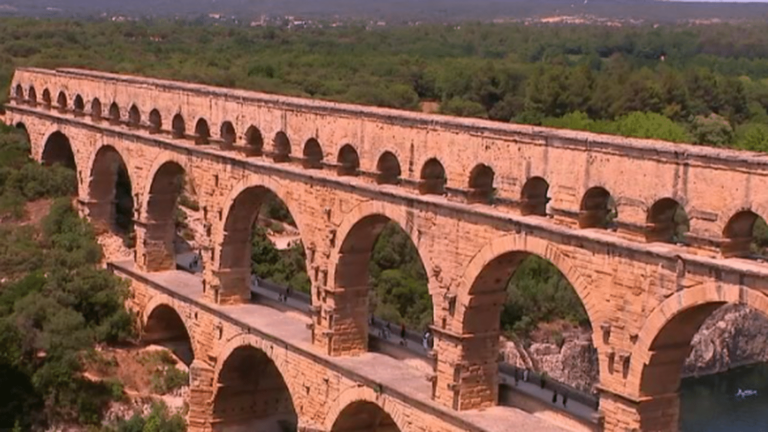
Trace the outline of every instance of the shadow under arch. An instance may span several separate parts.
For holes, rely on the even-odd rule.
[[[110,145],[103,145],[96,151],[90,166],[90,177],[88,185],[88,198],[89,216],[94,224],[98,225],[107,230],[115,229],[124,234],[131,233],[133,226],[133,212],[134,208],[132,180],[125,160],[117,149]]]
[[[608,190],[599,186],[588,188],[581,201],[578,222],[580,228],[593,228],[608,229],[615,227],[615,221],[618,216],[618,212],[616,202]]]
[[[298,423],[298,416],[294,402],[294,397],[285,376],[273,357],[265,351],[252,344],[243,344],[236,347],[224,350],[223,361],[216,367],[214,388],[218,389],[214,393],[212,408],[214,430],[218,430],[222,427],[233,428],[239,426],[250,430],[269,431],[296,430]]]
[[[544,178],[536,176],[528,179],[523,186],[521,193],[521,214],[528,215],[547,216],[547,206],[550,200],[549,195],[549,184]]]
[[[447,183],[447,178],[445,169],[442,163],[436,158],[431,158],[425,162],[421,170],[419,185],[419,191],[421,194],[432,195],[443,195],[445,192],[445,187]]]
[[[722,233],[723,239],[721,247],[721,252],[724,257],[752,258],[756,259],[764,257],[766,249],[768,246],[768,227],[765,220],[757,213],[748,209],[744,209],[739,211],[728,219]]]
[[[494,181],[495,175],[494,170],[489,166],[485,164],[478,164],[471,170],[468,184],[469,192],[468,200],[472,203],[478,203],[491,204],[493,201],[495,193]]]
[[[391,209],[385,205],[369,204],[365,203],[357,207],[346,217],[337,231],[338,245],[334,252],[333,259],[336,263],[329,278],[337,289],[342,289],[345,297],[336,301],[346,304],[342,308],[344,312],[335,316],[333,325],[345,329],[342,342],[349,343],[355,347],[352,354],[368,351],[368,340],[370,307],[369,298],[371,291],[371,270],[370,266],[375,246],[381,234],[388,228],[404,232],[405,240],[415,253],[413,265],[420,261],[420,272],[425,279],[430,311],[423,311],[433,317],[427,321],[432,322],[434,315],[432,294],[436,291],[429,273],[435,271],[429,258],[414,237],[416,231],[409,220],[405,210]],[[410,306],[419,307],[419,298],[414,298]],[[320,296],[319,290],[314,291],[313,296]],[[393,317],[384,317],[391,321]],[[416,296],[420,293],[410,293]],[[401,316],[403,311],[397,311]]]
[[[159,302],[155,304],[150,303],[146,309],[142,330],[141,341],[147,344],[156,344],[170,349],[185,365],[190,366],[195,359],[194,344],[190,333],[187,328],[186,324],[177,311],[171,306],[163,302]]]
[[[345,407],[338,415],[329,432],[365,431],[368,432],[401,432],[403,431],[392,417],[384,409],[374,402],[362,400],[353,402]]]
[[[745,305],[768,318],[768,297],[757,290],[734,285],[725,285],[712,283],[682,290],[670,296],[653,310],[638,334],[638,338],[632,352],[630,365],[627,375],[629,379],[627,387],[633,397],[645,401],[638,407],[640,424],[640,430],[677,430],[679,419],[679,392],[684,363],[690,352],[692,340],[702,325],[712,313],[724,305],[732,304]]]
[[[690,221],[684,208],[677,200],[667,197],[658,200],[652,205],[648,211],[646,223],[646,241],[651,242],[679,243],[684,242],[685,236],[690,228]]]
[[[390,400],[388,396],[378,393],[372,388],[363,386],[349,388],[341,392],[339,396],[331,403],[323,422],[324,430],[328,431],[332,430],[334,426],[340,418],[341,413],[351,406],[361,403],[368,403],[376,405],[390,417],[398,428],[403,431],[408,430],[406,418],[400,405],[395,401]]]
[[[45,166],[53,166],[57,165],[74,171],[74,190],[79,191],[78,170],[74,150],[68,137],[63,133],[57,130],[50,134],[47,138],[44,144],[41,156],[41,163]]]
[[[376,168],[377,172],[376,180],[378,184],[385,184],[396,185],[400,183],[401,179],[401,167],[397,156],[389,151],[385,151],[378,159]]]

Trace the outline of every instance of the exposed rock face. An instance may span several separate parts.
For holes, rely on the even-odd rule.
[[[692,341],[692,350],[683,368],[683,376],[698,376],[719,373],[740,366],[762,362],[768,362],[768,318],[754,310],[742,305],[728,305],[719,309],[707,319]],[[589,391],[599,382],[599,374],[597,354],[592,345],[589,331],[577,337],[573,333],[560,349],[556,344],[546,343],[535,343],[526,349],[520,345],[510,341],[503,341],[502,346],[502,356],[507,363],[523,368],[529,368],[546,373],[553,378],[585,391]]]
[[[718,373],[739,366],[761,362],[768,361],[768,318],[757,311],[741,305],[728,305],[719,309],[708,318],[694,337],[692,344],[693,348],[684,366],[683,372],[685,376],[702,375]]]
[[[522,350],[512,342],[507,342],[503,355],[507,362],[516,366],[523,368],[527,367],[537,371],[544,372],[554,379],[568,384],[578,389],[589,392],[598,381],[599,376],[597,353],[590,340],[580,337],[574,340],[566,341],[561,348],[554,344],[548,343],[534,343],[526,350]]]

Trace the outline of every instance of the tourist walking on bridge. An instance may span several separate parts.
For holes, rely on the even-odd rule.
[[[401,327],[400,334],[401,340],[400,344],[403,346],[407,346],[406,331],[406,327],[404,323],[401,323]]]

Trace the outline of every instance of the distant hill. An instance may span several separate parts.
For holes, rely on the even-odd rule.
[[[592,16],[602,18],[659,22],[669,22],[685,20],[727,20],[764,19],[768,17],[768,3],[675,2],[652,0],[408,0],[129,0],[0,0],[0,15],[51,17],[115,16],[120,15],[135,17],[177,17],[190,19],[214,13],[243,20],[251,20],[263,15],[274,16],[294,15],[298,18],[324,19],[367,19],[384,20],[391,24],[414,21],[447,22],[469,20],[515,20],[556,16]]]

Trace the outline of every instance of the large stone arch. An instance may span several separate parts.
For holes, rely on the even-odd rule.
[[[220,206],[222,213],[221,224],[215,235],[213,244],[217,245],[214,255],[214,268],[216,269],[220,292],[216,301],[224,303],[235,303],[246,301],[250,296],[250,242],[253,223],[266,197],[270,192],[283,202],[296,223],[301,243],[306,247],[308,225],[300,212],[301,206],[300,197],[295,189],[270,176],[251,174],[233,187]]]
[[[377,393],[369,387],[350,387],[341,392],[337,398],[331,402],[328,410],[324,418],[323,426],[325,431],[332,431],[335,424],[344,410],[358,403],[368,403],[373,404],[390,416],[401,432],[407,432],[410,428],[410,424],[399,403],[388,398],[389,397],[381,393]]]
[[[599,353],[600,341],[597,336],[595,323],[601,323],[600,299],[589,275],[582,273],[576,266],[583,263],[572,259],[553,242],[524,233],[507,235],[492,241],[481,249],[471,260],[453,292],[448,293],[446,312],[440,322],[436,315],[435,336],[435,350],[438,354],[435,371],[436,379],[433,389],[435,400],[458,411],[494,406],[498,401],[500,318],[507,295],[506,284],[519,264],[529,255],[536,255],[551,262],[573,286],[585,309],[593,330],[592,338]],[[605,377],[606,372],[600,364],[600,376]]]
[[[91,221],[109,228],[114,223],[114,217],[116,193],[116,185],[120,164],[125,168],[132,188],[135,188],[134,170],[118,148],[110,144],[103,144],[91,153],[88,165],[89,173],[85,203],[88,207]],[[130,200],[134,200],[133,193]]]
[[[494,240],[485,246],[473,256],[465,270],[461,279],[454,293],[457,298],[457,304],[462,304],[471,298],[470,289],[483,270],[494,260],[508,253],[520,252],[539,256],[548,260],[557,268],[574,288],[585,308],[592,324],[598,323],[602,318],[600,304],[601,299],[593,295],[594,289],[590,288],[593,282],[591,277],[579,270],[578,261],[571,258],[559,248],[556,244],[545,239],[521,233],[508,235]]]
[[[654,309],[645,321],[640,331],[632,352],[632,359],[627,387],[632,394],[640,395],[642,374],[645,367],[653,354],[653,344],[664,329],[676,318],[687,312],[697,308],[712,306],[714,308],[727,304],[739,304],[748,306],[760,312],[768,318],[768,297],[757,290],[735,285],[725,285],[705,284],[682,290],[670,296]]]
[[[247,349],[252,349],[265,355],[268,360],[273,364],[288,391],[291,404],[298,418],[304,409],[300,394],[306,394],[305,385],[312,385],[306,380],[311,380],[315,377],[306,377],[302,374],[302,370],[289,362],[290,354],[285,348],[251,334],[240,333],[227,340],[218,353],[213,373],[213,382],[214,390],[211,400],[211,408],[215,416],[216,402],[224,386],[219,385],[222,379],[222,373],[229,360],[238,350]]]
[[[359,204],[344,216],[336,232],[331,234],[333,246],[326,281],[313,284],[312,297],[322,301],[333,311],[328,313],[329,317],[316,316],[314,336],[326,334],[325,329],[330,330],[331,337],[325,339],[329,355],[358,355],[368,350],[369,310],[368,311],[369,277],[368,267],[375,242],[381,232],[390,221],[396,223],[408,236],[418,253],[428,279],[428,285],[433,311],[438,310],[435,304],[435,294],[439,288],[432,280],[434,274],[439,273],[420,241],[417,227],[407,208],[389,205],[376,201],[366,201]],[[331,298],[327,298],[328,290],[320,291],[323,284],[333,288]]]
[[[706,319],[718,308],[727,304],[747,305],[768,317],[768,297],[757,290],[743,286],[708,283],[679,291],[670,296],[653,310],[638,333],[636,342],[631,352],[630,362],[624,373],[627,378],[624,391],[628,393],[620,398],[609,397],[610,403],[603,408],[623,412],[622,416],[629,420],[628,424],[644,431],[678,431],[680,402],[679,389],[684,363],[690,352],[692,339]],[[612,416],[616,416],[616,412],[608,412]],[[619,403],[624,406],[617,409]]]
[[[74,170],[76,175],[76,190],[78,197],[84,189],[83,180],[84,182],[83,168],[80,162],[83,158],[81,151],[78,147],[73,144],[69,136],[62,130],[55,126],[45,132],[43,142],[38,146],[39,154],[35,155],[35,159],[43,164],[59,163]],[[34,143],[32,144],[33,152],[36,152]]]
[[[136,261],[139,268],[148,272],[176,269],[176,257],[174,241],[176,236],[174,212],[179,197],[183,191],[180,188],[181,183],[175,183],[180,175],[185,177],[186,181],[191,182],[193,186],[197,184],[194,172],[185,157],[168,152],[164,152],[156,157],[151,168],[137,190],[143,190],[142,195],[137,201],[142,204],[133,210],[137,220],[135,227],[136,231]]]
[[[426,249],[422,246],[418,233],[418,228],[414,225],[409,231],[409,225],[413,225],[409,220],[407,208],[388,204],[384,202],[369,200],[359,204],[343,216],[336,229],[336,244],[331,256],[331,262],[338,262],[344,240],[348,237],[350,233],[359,223],[367,218],[379,215],[397,223],[409,237],[414,246],[418,249],[419,255],[429,278],[429,289],[431,296],[438,292],[439,286],[432,279],[431,275],[435,268],[434,262]],[[336,277],[336,267],[332,266],[329,270],[328,280],[333,281]]]
[[[139,209],[144,216],[147,207],[153,180],[155,179],[158,172],[166,163],[177,163],[185,172],[187,177],[192,181],[196,187],[198,183],[194,171],[187,158],[177,153],[165,151],[155,157],[149,170],[147,170],[145,176],[137,185],[136,189],[142,191],[141,196],[139,201],[140,205]]]
[[[190,343],[193,359],[199,358],[200,349],[197,345],[195,335],[185,317],[173,304],[169,299],[161,295],[154,295],[143,309],[140,316],[141,330],[143,334],[151,323],[150,318],[159,311],[165,308],[172,310],[178,318],[183,326]]]
[[[721,237],[732,217],[740,212],[749,211],[754,213],[768,222],[768,203],[764,203],[760,201],[753,201],[755,202],[743,203],[726,203],[718,214],[714,227],[715,232],[709,233],[716,237]],[[694,231],[694,218],[691,221],[691,231]]]

